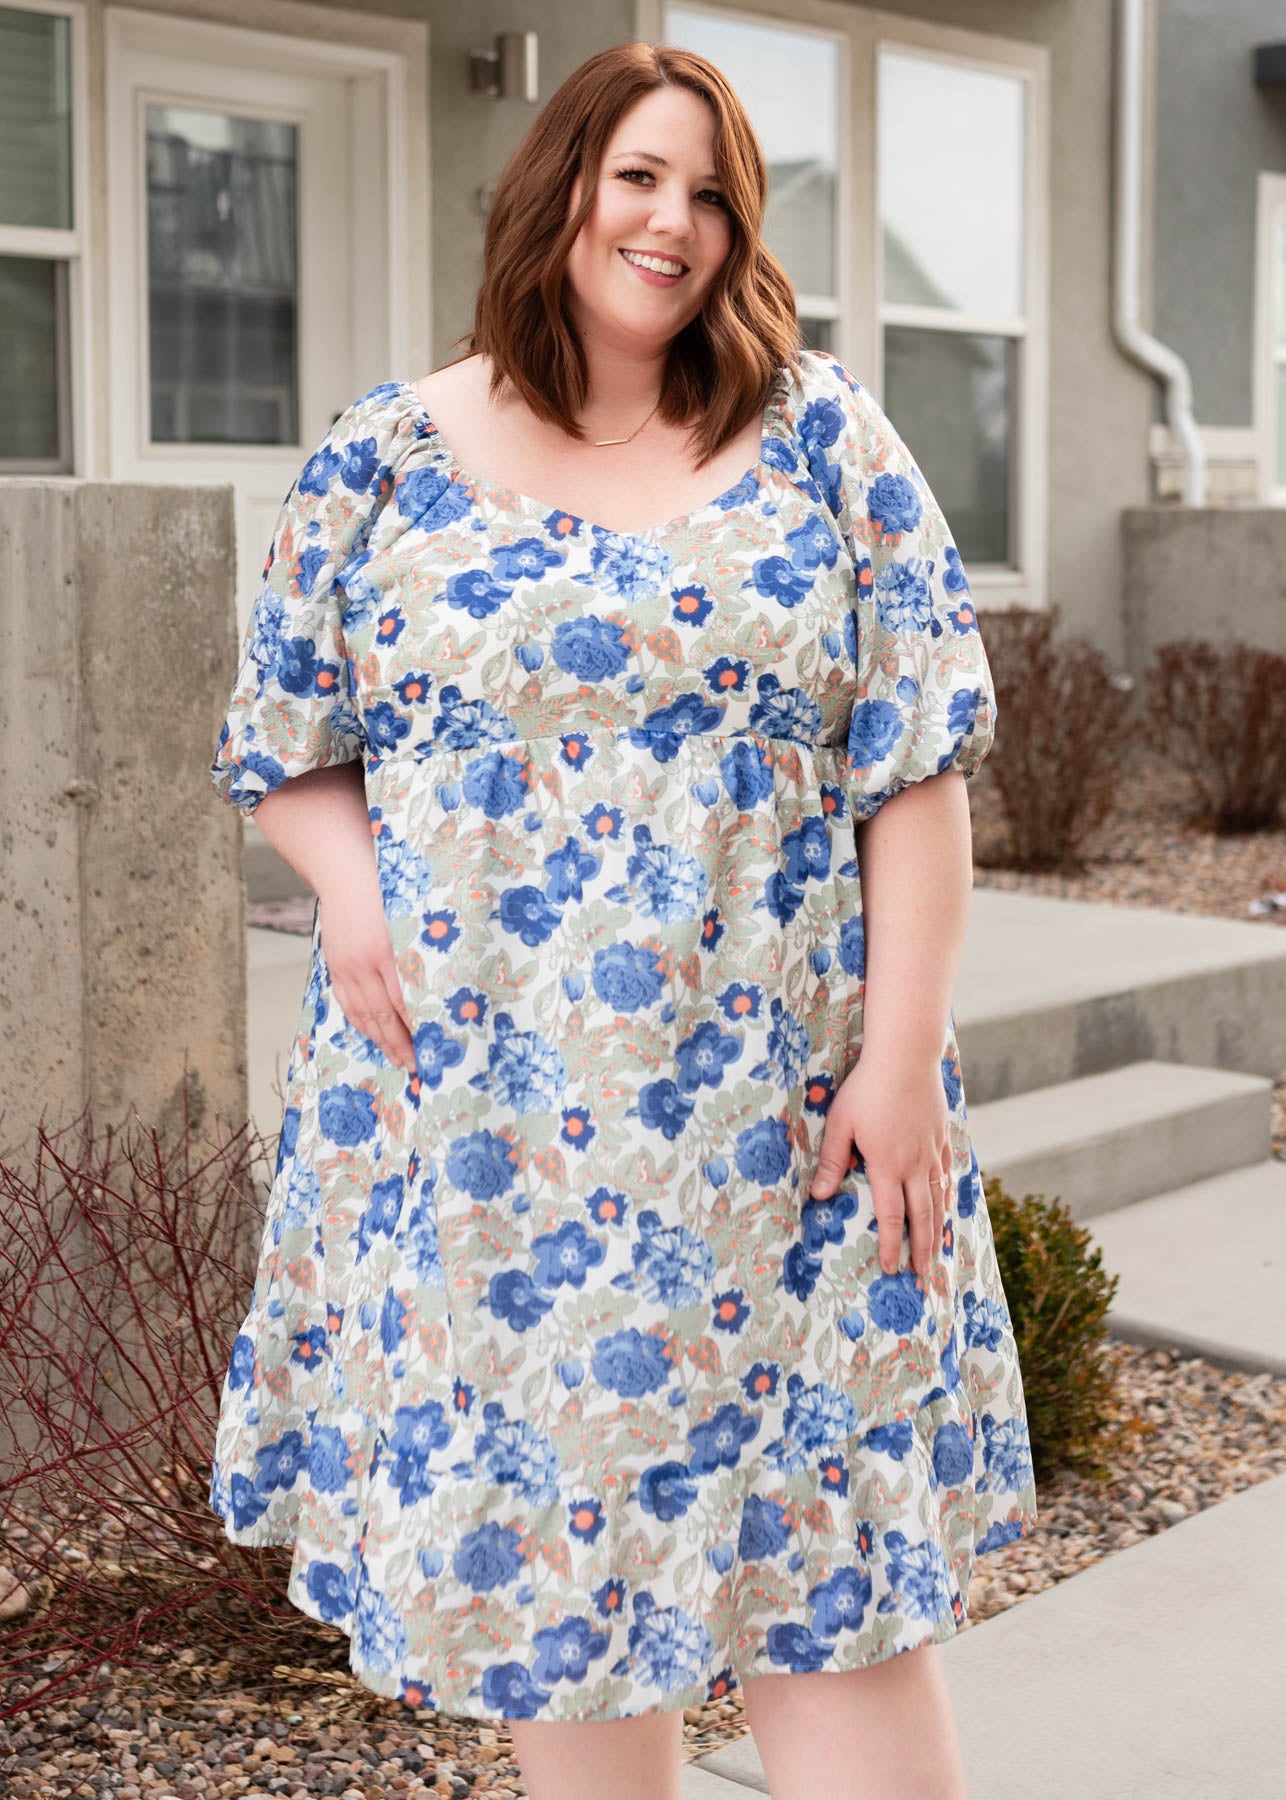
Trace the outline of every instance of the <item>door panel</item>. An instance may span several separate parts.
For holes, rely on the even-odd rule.
[[[280,506],[298,471],[340,410],[357,396],[360,320],[354,312],[355,277],[346,249],[353,236],[351,183],[354,85],[348,76],[269,66],[228,54],[226,34],[215,26],[206,55],[165,53],[128,40],[111,63],[109,202],[112,236],[111,476],[123,480],[232,484],[236,498],[238,627],[247,622]]]

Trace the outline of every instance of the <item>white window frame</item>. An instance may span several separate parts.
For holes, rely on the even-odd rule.
[[[1286,361],[1286,346],[1277,347],[1274,342],[1278,302],[1278,283],[1286,278],[1275,255],[1279,221],[1286,221],[1286,174],[1261,170],[1258,177],[1256,207],[1253,399],[1253,429],[1258,467],[1258,496],[1263,505],[1286,506],[1286,487],[1276,484],[1278,430],[1286,433],[1286,418],[1279,421],[1276,415],[1277,365]]]
[[[1019,77],[1025,82],[1027,142],[1024,233],[1024,318],[1003,322],[1020,340],[1013,468],[1017,490],[1014,513],[1014,566],[969,562],[969,580],[980,606],[1044,608],[1047,601],[1049,445],[1050,189],[1050,52],[1047,46],[906,17],[892,11],[822,0],[760,0],[741,0],[733,7],[716,0],[682,0],[684,4],[733,18],[798,31],[819,30],[840,37],[848,51],[842,56],[837,239],[840,271],[836,353],[883,403],[883,328],[885,323],[942,324],[955,329],[995,330],[997,322],[883,303],[882,250],[877,183],[877,51],[882,48],[958,61],[964,66]],[[636,36],[645,41],[662,42],[665,0],[635,0]]]
[[[719,0],[675,0],[675,4],[742,23],[777,28],[797,35],[824,37],[836,45],[838,89],[834,236],[835,290],[832,296],[795,292],[799,317],[825,319],[832,327],[834,354],[845,363],[857,360],[852,343],[851,324],[857,309],[851,286],[856,249],[853,226],[855,211],[850,97],[853,85],[852,33],[848,30],[849,8],[837,4],[806,5],[790,17],[766,0],[753,0],[737,5],[722,4]],[[651,42],[662,42],[667,0],[636,0],[637,36]]]
[[[89,438],[89,396],[92,372],[92,240],[89,157],[89,101],[87,8],[83,0],[2,0],[8,10],[64,17],[70,20],[72,225],[68,228],[23,227],[0,223],[0,255],[63,262],[67,268],[67,363],[58,434],[70,453],[57,459],[0,463],[0,479],[39,474],[81,475],[86,472]]]

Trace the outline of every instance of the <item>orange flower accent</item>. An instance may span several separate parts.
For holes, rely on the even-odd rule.
[[[803,1520],[817,1533],[829,1533],[834,1529],[833,1513],[828,1503],[823,1499],[819,1499],[808,1506],[803,1513]]]
[[[563,1539],[558,1539],[551,1543],[540,1546],[540,1554],[554,1572],[566,1578],[571,1575],[571,1559],[568,1543]]]

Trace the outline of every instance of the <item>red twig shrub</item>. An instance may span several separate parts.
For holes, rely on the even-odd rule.
[[[1006,866],[1027,869],[1081,867],[1080,845],[1111,810],[1125,746],[1135,734],[1127,719],[1129,678],[1114,673],[1099,650],[1083,638],[1057,634],[1060,608],[1046,610],[1004,609],[989,615],[985,629],[987,655],[996,691],[998,731],[982,772],[994,787],[1009,830]]]
[[[267,1147],[250,1125],[212,1142],[194,1143],[188,1116],[169,1143],[137,1118],[96,1135],[88,1107],[75,1122],[50,1133],[42,1120],[32,1167],[0,1159],[0,1555],[32,1595],[33,1606],[0,1634],[0,1683],[20,1677],[28,1693],[0,1716],[88,1691],[102,1662],[125,1663],[146,1645],[171,1642],[184,1614],[188,1626],[267,1650],[277,1632],[297,1631],[301,1615],[284,1599],[289,1552],[232,1545],[207,1501],[211,1456],[226,1360],[250,1297],[269,1173]],[[32,1687],[36,1669],[51,1678]]]
[[[1286,785],[1286,657],[1245,643],[1218,646],[1193,639],[1161,645],[1144,675],[1145,727],[1152,746],[1189,777],[1201,802],[1196,822],[1218,833],[1245,832],[1271,828],[1279,822]]]

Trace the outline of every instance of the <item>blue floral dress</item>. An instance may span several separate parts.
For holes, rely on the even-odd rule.
[[[320,942],[319,902],[253,1296],[229,1357],[208,1495],[234,1543],[293,1546],[289,1599],[348,1635],[354,1673],[374,1693],[471,1718],[606,1719],[699,1705],[762,1673],[855,1668],[958,1631],[975,1557],[1033,1530],[1036,1502],[1020,1368],[968,1125],[953,1019],[941,1048],[954,1171],[941,1250],[928,1276],[881,1271],[871,1193],[860,1156],[835,1197],[808,1198],[828,1104],[861,1050],[865,947],[855,826],[911,781],[980,765],[995,732],[995,698],[960,556],[921,473],[879,405],[841,362],[808,351],[776,381],[755,466],[711,502],[649,530],[617,533],[461,469],[410,383],[385,382],[352,403],[304,466],[281,511],[211,773],[218,794],[245,812],[301,772],[360,758],[388,929],[413,1027],[416,1073],[395,1066],[339,1012]]]

